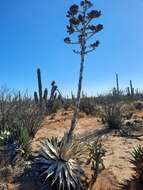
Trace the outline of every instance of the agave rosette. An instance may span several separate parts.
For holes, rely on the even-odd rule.
[[[35,164],[36,168],[38,168],[40,172],[40,175],[46,184],[47,181],[48,185],[52,186],[56,184],[59,188],[60,189],[77,189],[81,187],[82,185],[82,180],[81,180],[84,173],[81,167],[85,162],[84,153],[86,151],[85,144],[81,143],[77,140],[74,138],[72,142],[69,144],[67,144],[67,135],[63,135],[65,136],[60,140],[57,139],[59,138],[55,138],[47,139],[41,142],[41,148],[37,156],[36,156],[34,164]]]

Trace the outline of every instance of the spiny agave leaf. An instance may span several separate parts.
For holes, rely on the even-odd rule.
[[[133,157],[137,159],[138,158],[142,157],[143,155],[143,149],[140,145],[136,148],[134,148],[133,152],[131,154]]]
[[[48,150],[41,149],[39,156],[44,157],[46,159],[56,159],[55,155],[51,154],[51,152],[47,149]]]
[[[57,180],[58,180],[60,174],[60,170],[58,173],[58,175],[54,175],[54,177],[52,181],[51,185],[52,187]]]
[[[35,163],[43,164],[46,165],[50,165],[52,163],[51,160],[47,160],[47,159],[40,157],[42,158],[37,158],[35,159]]]
[[[63,177],[64,181],[63,179],[62,183],[59,184],[59,190],[62,190],[60,189],[64,190],[65,188],[65,179]]]
[[[138,147],[134,148],[134,149],[131,153],[131,154],[133,158],[129,161],[135,166],[136,169],[137,165],[138,165],[142,162],[143,158],[143,149],[140,144]]]
[[[50,159],[51,157],[50,158],[50,154],[47,149],[45,152],[45,150],[41,148],[41,151],[40,149],[38,157],[41,157],[46,159]]]
[[[68,178],[67,181],[67,185],[69,190],[70,190],[70,178]]]
[[[56,137],[54,138],[53,136],[51,139],[51,144],[56,148],[54,149],[58,149],[58,138]]]
[[[43,172],[42,175],[46,174],[47,173],[48,174],[45,180],[46,181],[49,177],[50,176],[53,174],[54,174],[55,170],[54,172],[56,166],[55,165],[51,165],[48,169]]]
[[[49,172],[44,181],[44,183],[45,183],[49,177],[53,175],[54,173],[54,172],[53,170],[50,174]]]
[[[68,178],[66,178],[70,180],[68,181],[71,181],[76,185],[78,180],[77,179],[75,176],[75,174],[71,172],[68,173]],[[71,180],[71,179],[72,179],[73,180]]]
[[[67,168],[65,171],[65,174],[66,184],[68,184],[68,181],[70,177],[69,176],[69,172]],[[70,176],[71,176],[71,175],[70,174]],[[73,183],[74,183],[74,182],[73,181]]]
[[[63,170],[61,170],[59,174],[59,181],[60,185],[59,185],[60,187],[63,183],[64,179]]]
[[[57,164],[57,166],[54,179],[52,181],[52,186],[58,178],[63,167],[63,164]]]
[[[46,145],[49,147],[49,151],[50,149],[52,153],[56,156],[58,155],[56,148],[50,143],[51,142],[46,141]]]
[[[75,173],[74,175],[74,169],[73,165],[71,165],[70,163],[66,165],[67,169],[67,180],[69,178],[70,180],[70,178],[73,179],[74,182],[77,183],[76,177],[74,177]],[[68,177],[68,176],[69,176],[70,177]],[[79,177],[80,177],[80,176],[79,175]]]
[[[57,158],[58,155],[56,151],[52,145],[51,146],[49,142],[48,144],[47,140],[45,145],[47,146],[41,145],[41,150],[42,154],[43,154],[47,155],[45,154],[49,155],[47,156],[53,159]]]
[[[70,181],[71,185],[73,188],[74,189],[76,189],[76,185],[71,179]]]
[[[51,159],[56,159],[56,156],[53,154],[52,153],[49,149],[47,149],[46,153],[44,149],[41,150],[41,155],[48,159],[53,158]],[[47,157],[46,155],[47,153]]]

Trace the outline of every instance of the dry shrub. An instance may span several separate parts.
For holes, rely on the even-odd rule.
[[[79,108],[81,112],[84,112],[88,115],[95,115],[96,113],[96,105],[94,100],[91,96],[91,98],[87,97],[84,95],[83,95],[80,101],[80,107]]]
[[[109,129],[121,129],[122,121],[122,117],[123,119],[122,114],[121,105],[116,103],[112,103],[110,104],[105,104],[103,107],[103,113],[101,115],[103,123],[106,124]]]
[[[143,101],[138,100],[134,102],[133,101],[133,105],[136,110],[142,110],[143,108]]]
[[[0,91],[0,162],[0,166],[3,171],[7,171],[5,169],[11,165],[16,170],[21,174],[23,172],[26,165],[26,162],[29,158],[31,154],[30,143],[35,134],[40,127],[44,116],[42,112],[40,110],[35,104],[33,100],[26,94],[22,94],[19,92],[12,91],[6,88],[2,88]],[[4,134],[9,134],[11,135],[6,135]]]
[[[0,91],[0,131],[5,131],[5,130],[9,131],[14,132],[18,129],[16,128],[23,128],[21,127],[27,128],[28,132],[29,132],[29,136],[33,138],[38,129],[40,128],[42,120],[43,120],[43,114],[37,105],[35,105],[34,101],[25,93],[26,94],[22,94],[19,92],[10,91],[10,90],[6,88],[2,88]]]

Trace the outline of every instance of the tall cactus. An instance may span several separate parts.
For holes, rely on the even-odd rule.
[[[49,89],[45,88],[43,98],[46,103],[48,99],[48,90]]]
[[[73,93],[74,92],[71,92],[71,96],[73,105],[75,105],[76,101],[76,99]]]
[[[117,93],[119,96],[119,83],[118,74],[116,74],[116,87]]]
[[[34,99],[36,104],[38,104],[39,100],[38,102],[38,95],[36,91],[34,93]]]
[[[42,107],[42,86],[41,73],[40,69],[38,67],[37,72],[38,85],[39,97],[39,102]]]
[[[39,68],[37,70],[38,87],[38,94],[35,90],[34,95],[34,97],[35,103],[39,105],[41,109],[41,111],[46,111],[46,113],[51,114],[52,112],[55,101],[57,99],[57,95],[60,95],[60,98],[61,102],[64,102],[64,100],[62,96],[62,95],[58,89],[57,85],[56,84],[54,80],[51,84],[51,92],[49,96],[49,100],[48,97],[48,90],[46,87],[43,93],[42,89],[42,85],[41,72]]]
[[[53,106],[57,96],[56,90],[57,92],[57,87],[55,83],[55,82],[54,80],[51,84],[51,90],[50,97],[47,103],[46,108],[46,112],[50,115],[52,111]]]
[[[128,86],[127,89],[127,96],[130,96],[132,94],[130,92],[130,88]]]
[[[134,94],[134,90],[131,79],[130,82],[130,90],[132,97]]]

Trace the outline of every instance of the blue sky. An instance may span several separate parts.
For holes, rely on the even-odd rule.
[[[63,93],[66,94],[76,90],[78,77],[79,65],[79,57],[72,52],[72,48],[64,44],[63,40],[66,35],[66,23],[67,25],[66,11],[72,3],[78,3],[78,0],[0,0],[0,85],[6,85],[11,88],[19,89],[23,90],[27,89],[31,92],[37,89],[36,68],[40,67],[42,72],[43,86],[49,87],[51,81],[55,80]],[[131,78],[135,87],[143,88],[143,0],[94,0],[96,9],[102,10],[102,17],[96,21],[104,25],[104,30],[97,35],[96,37],[101,43],[99,48],[88,56],[86,60],[84,76],[83,89],[90,94],[95,94],[98,92],[104,91],[113,87],[115,82],[115,73],[119,73],[120,85],[123,88],[127,86]]]

